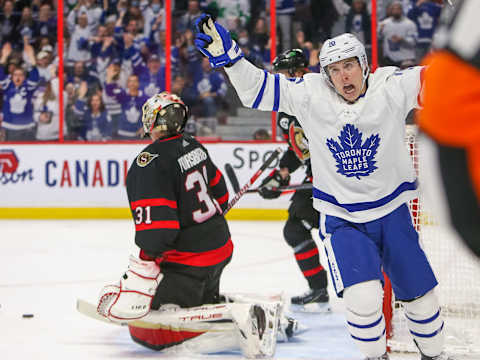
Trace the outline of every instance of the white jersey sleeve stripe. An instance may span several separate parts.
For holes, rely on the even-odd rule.
[[[418,182],[416,180],[412,182],[404,182],[397,187],[392,193],[375,201],[354,203],[339,203],[334,196],[324,192],[315,187],[313,189],[313,197],[320,200],[328,202],[337,206],[341,207],[350,212],[354,212],[368,210],[384,206],[396,198],[401,194],[406,191],[416,190],[418,186]]]
[[[275,74],[274,91],[274,101],[273,110],[274,112],[278,112],[280,100],[280,79],[279,74]]]
[[[252,106],[253,109],[257,109],[263,97],[267,81],[268,74],[266,70],[264,70],[264,78],[262,86]]]

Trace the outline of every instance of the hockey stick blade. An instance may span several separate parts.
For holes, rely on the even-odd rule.
[[[93,304],[81,299],[77,299],[77,301],[76,308],[78,312],[90,318],[107,323],[114,325],[123,326],[129,325],[125,322],[126,323],[119,323],[111,321],[108,319],[100,315],[97,311],[97,307]]]
[[[281,148],[277,148],[267,159],[262,165],[253,175],[245,185],[237,192],[236,192],[234,197],[229,203],[226,209],[222,215],[226,215],[229,210],[234,206],[247,191],[250,187],[258,178],[265,170],[283,151]]]
[[[233,168],[231,164],[227,163],[224,166],[226,174],[230,182],[235,193],[238,193],[240,190],[240,186],[238,180],[238,179]]]

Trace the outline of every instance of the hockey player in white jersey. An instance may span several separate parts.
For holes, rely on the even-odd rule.
[[[421,247],[406,203],[417,196],[417,185],[415,172],[404,143],[405,119],[410,109],[418,107],[421,94],[423,67],[415,67],[401,71],[394,67],[379,68],[374,74],[370,73],[364,47],[352,34],[344,34],[328,40],[323,45],[320,55],[321,74],[310,73],[301,78],[291,79],[259,69],[244,59],[241,50],[231,38],[229,32],[205,14],[196,21],[196,46],[209,60],[212,67],[224,67],[244,106],[267,111],[281,111],[296,116],[309,140],[313,177],[314,206],[320,213],[320,234],[325,246],[334,287],[338,296],[343,297],[347,311],[347,328],[358,347],[370,360],[389,359],[386,352],[385,323],[382,311],[382,268],[390,278],[397,299],[404,301],[408,326],[423,360],[445,360],[450,358],[443,352],[444,335],[442,318],[437,298],[433,291],[438,282]]]

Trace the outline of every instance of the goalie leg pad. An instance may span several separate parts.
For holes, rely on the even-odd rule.
[[[211,305],[205,305],[189,308],[181,308],[176,305],[168,304],[161,306],[159,310],[153,310],[140,321],[129,323],[130,334],[134,341],[153,350],[161,350],[172,347],[185,349],[199,353],[206,353],[238,349],[237,328],[232,319],[229,306],[225,304]]]
[[[345,289],[343,296],[347,310],[347,327],[350,334],[361,351],[369,358],[376,358],[382,356],[386,351],[385,322],[382,311],[382,307],[383,291],[379,280],[372,280],[353,285]]]
[[[438,299],[433,290],[420,297],[410,302],[405,303],[405,315],[407,319],[407,325],[419,350],[425,355],[432,357],[439,355],[442,352],[444,343],[444,333],[443,329],[444,325],[439,304]]]

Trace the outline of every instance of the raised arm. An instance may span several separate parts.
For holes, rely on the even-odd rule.
[[[304,78],[294,79],[288,79],[278,73],[274,75],[256,67],[243,58],[243,54],[238,45],[232,39],[229,32],[219,24],[215,22],[207,15],[202,15],[196,22],[196,35],[195,44],[202,53],[209,58],[210,64],[213,68],[224,67],[243,104],[248,107],[268,111],[282,111],[297,116],[305,107],[306,92]]]

